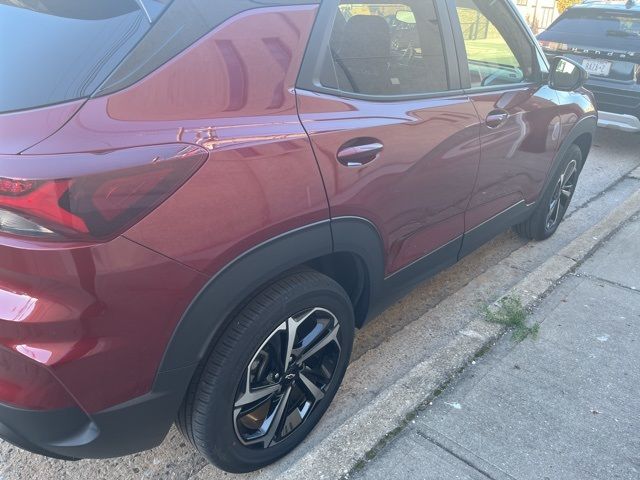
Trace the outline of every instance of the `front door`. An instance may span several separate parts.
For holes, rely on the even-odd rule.
[[[477,110],[480,121],[481,158],[477,181],[466,216],[466,230],[471,231],[494,217],[504,214],[501,221],[496,222],[496,229],[486,229],[476,243],[481,243],[528,212],[526,206],[535,201],[541,191],[559,143],[561,132],[557,93],[542,82],[542,65],[532,40],[506,0],[456,0],[449,5],[456,5],[451,15],[458,18],[459,24],[454,26],[460,52],[460,65],[462,84]],[[467,244],[471,235],[464,237]]]
[[[478,118],[472,102],[460,89],[451,29],[442,26],[440,19],[446,17],[444,4],[437,0],[406,0],[394,2],[361,3],[335,0],[323,2],[299,80],[297,91],[299,115],[312,143],[325,184],[332,217],[353,216],[365,218],[376,226],[386,249],[385,274],[390,275],[444,245],[454,246],[450,250],[456,258],[464,229],[464,214],[474,186],[479,162]]]

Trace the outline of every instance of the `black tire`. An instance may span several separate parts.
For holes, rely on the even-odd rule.
[[[210,461],[225,471],[237,473],[252,471],[276,461],[297,446],[315,426],[330,404],[342,380],[351,354],[354,332],[354,316],[350,299],[342,287],[332,279],[315,271],[305,270],[287,276],[273,283],[251,300],[233,319],[194,378],[178,415],[177,425],[186,438]],[[277,391],[260,400],[240,406],[248,398],[273,388]],[[335,339],[305,360],[304,355],[331,336]],[[298,401],[313,403],[302,417],[296,405]],[[268,428],[281,410],[280,431]],[[262,415],[261,427],[251,430],[245,426]],[[323,396],[309,387],[310,377]],[[288,340],[292,331],[294,340],[305,337],[294,345]],[[252,435],[261,440],[251,446],[245,443],[254,441]],[[318,370],[326,380],[317,381]]]
[[[555,169],[548,184],[537,203],[533,213],[528,219],[514,227],[516,232],[527,239],[544,240],[555,233],[571,201],[583,164],[582,152],[576,144],[570,146],[566,153]],[[554,200],[558,200],[556,213],[551,210]],[[575,172],[569,176],[571,165],[575,165]],[[561,193],[567,191],[570,185],[570,194]]]

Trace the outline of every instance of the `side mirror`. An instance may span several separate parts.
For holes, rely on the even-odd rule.
[[[549,86],[555,90],[564,91],[573,91],[578,89],[583,86],[589,77],[587,71],[578,63],[565,57],[560,56],[554,58],[551,63],[551,67],[549,77]]]

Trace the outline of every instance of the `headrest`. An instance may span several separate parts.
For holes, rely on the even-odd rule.
[[[350,17],[345,26],[339,52],[340,57],[344,59],[364,58],[389,57],[391,53],[391,45],[390,30],[388,24],[382,17],[375,15],[355,15]]]

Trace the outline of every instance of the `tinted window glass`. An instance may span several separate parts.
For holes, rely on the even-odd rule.
[[[403,95],[445,91],[448,87],[444,51],[434,4],[429,0],[401,3],[367,3],[341,2],[337,10],[325,63],[320,79],[323,86],[349,92],[373,95]]]
[[[533,74],[533,47],[527,35],[523,32],[514,16],[508,7],[500,1],[482,0],[456,0],[456,9],[462,29],[469,67],[471,87],[490,86],[518,83],[529,80]]]
[[[640,12],[591,11],[586,9],[575,8],[568,11],[560,17],[544,32],[540,36],[540,40],[557,40],[567,43],[598,47],[606,49],[640,52]]]
[[[67,1],[53,0],[45,2],[33,0],[0,0],[0,111],[10,111],[38,107],[88,96],[99,86],[149,28],[149,22],[134,0],[110,0],[106,2]]]

